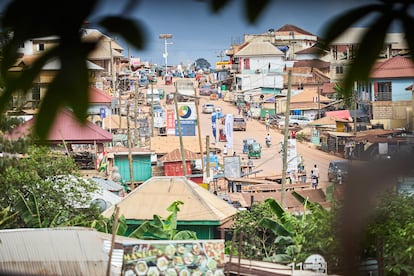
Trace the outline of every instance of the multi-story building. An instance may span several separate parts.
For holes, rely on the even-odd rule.
[[[90,54],[87,64],[90,74],[90,79],[91,85],[104,90],[109,93],[113,87],[112,82],[116,77],[120,68],[121,61],[123,58],[122,52],[123,48],[111,38],[94,29],[85,29],[83,40],[88,41],[99,41],[97,48]],[[12,110],[18,110],[25,109],[26,111],[37,109],[41,100],[45,94],[48,86],[52,81],[57,72],[61,67],[60,60],[54,60],[45,64],[40,74],[34,80],[30,93],[17,94],[13,97]],[[41,54],[59,44],[59,37],[55,36],[48,36],[50,37],[34,38],[29,40],[22,44],[18,50],[22,55],[17,61],[11,71],[17,73],[25,67],[31,65]]]

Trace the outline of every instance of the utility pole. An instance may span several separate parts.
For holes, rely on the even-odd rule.
[[[284,132],[284,136],[282,152],[283,156],[282,157],[283,166],[282,167],[282,177],[281,184],[282,188],[281,195],[281,204],[282,208],[285,208],[285,188],[286,184],[287,166],[287,155],[288,143],[289,121],[290,108],[291,88],[291,79],[292,73],[290,69],[288,72],[288,87],[286,103],[285,120]]]
[[[354,129],[353,133],[355,137],[356,136],[357,130],[357,93],[355,89],[353,92],[353,98],[354,114],[354,119],[353,117],[354,123]]]
[[[321,118],[321,113],[320,109],[321,111],[320,104],[320,82],[318,81],[317,89],[318,105],[318,110],[317,119]]]
[[[151,123],[151,137],[154,137],[154,95],[153,88],[153,84],[151,81],[151,110],[150,112],[152,120]]]
[[[130,111],[129,113],[130,108],[130,104],[128,100],[126,107],[127,109],[127,136],[128,150],[128,154],[129,168],[131,185],[133,186],[134,184],[133,164],[132,156],[131,143],[130,125],[130,121],[129,116],[130,118]]]
[[[284,131],[284,136],[282,152],[283,156],[282,157],[282,172],[281,189],[282,187],[281,196],[281,204],[282,208],[285,208],[285,193],[286,179],[288,163],[287,157],[288,149],[289,124],[290,107],[291,95],[291,89],[292,83],[291,85],[292,80],[291,79],[292,75],[296,76],[311,77],[313,74],[302,74],[294,73],[290,70],[288,70],[288,88],[286,100],[285,120]],[[286,73],[272,73],[267,76],[278,75],[283,75]]]
[[[202,172],[204,172],[204,167],[205,169],[204,163],[203,152],[202,143],[201,130],[200,121],[199,104],[199,98],[196,96],[198,96],[196,93],[196,88],[194,88],[195,92],[194,91],[194,95],[196,95],[195,102],[196,111],[197,115],[197,126],[198,136],[199,140],[200,154],[202,158],[201,159]]]
[[[208,134],[206,137],[206,175],[208,180],[210,177],[210,159],[209,161],[210,153],[210,137]]]

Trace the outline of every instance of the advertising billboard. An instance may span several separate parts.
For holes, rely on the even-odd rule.
[[[196,111],[195,102],[179,102],[177,103],[178,109],[175,116],[177,116],[177,112],[181,120],[196,120],[197,118],[197,113]]]
[[[182,276],[199,275],[205,275],[224,276],[224,268],[225,264],[224,253],[224,240],[210,240],[178,241],[161,241],[137,240],[137,242],[123,244],[124,250],[122,275],[178,275]]]

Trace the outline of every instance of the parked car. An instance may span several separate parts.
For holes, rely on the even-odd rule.
[[[289,118],[289,126],[299,127],[303,127],[309,124],[312,120],[309,118],[305,116],[301,115],[290,115]],[[277,123],[278,127],[283,127],[285,124],[285,117],[278,116],[281,118],[277,120]]]
[[[239,130],[246,131],[246,127],[247,125],[246,121],[244,117],[234,117],[233,120],[233,130]]]
[[[199,89],[199,95],[202,96],[209,96],[211,92],[211,84],[207,83],[203,84]]]
[[[334,160],[330,161],[328,168],[328,181],[332,182],[332,181],[336,182],[338,181],[338,177],[339,173],[341,175],[342,179],[342,184],[347,179],[350,167],[351,167],[351,162],[348,160],[341,159],[339,160]],[[340,173],[339,172],[340,169]]]
[[[205,103],[202,108],[202,112],[208,114],[214,113],[213,112],[215,111],[215,107],[213,103]]]
[[[153,107],[153,111],[154,113],[158,113],[162,114],[163,113],[163,109],[161,105],[157,104],[156,103]]]
[[[139,86],[141,87],[148,88],[149,84],[149,81],[147,77],[146,76],[142,76],[139,81]]]

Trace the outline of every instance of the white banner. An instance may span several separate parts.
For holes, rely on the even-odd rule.
[[[232,149],[233,147],[233,114],[227,114],[225,120],[225,131],[227,142],[227,147],[228,149]]]
[[[288,139],[287,157],[288,167],[287,165],[287,170],[288,172],[293,171],[297,171],[297,166],[298,168],[297,161],[297,156],[296,143],[296,139]]]

